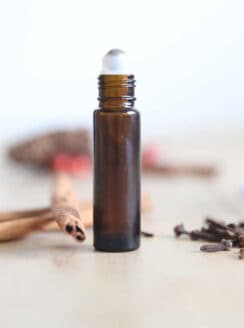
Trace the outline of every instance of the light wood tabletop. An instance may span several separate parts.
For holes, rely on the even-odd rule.
[[[1,293],[0,304],[1,311],[0,326],[5,328],[26,327],[91,328],[95,327],[106,328],[180,327],[193,328],[216,328],[243,327],[244,262],[238,259],[238,250],[234,249],[229,252],[206,254],[199,251],[201,242],[193,242],[186,239],[176,240],[173,234],[173,227],[178,223],[184,222],[188,229],[200,227],[205,216],[209,214],[219,218],[234,221],[244,218],[244,196],[240,193],[244,182],[244,138],[237,137],[162,138],[163,154],[169,158],[180,161],[215,162],[219,169],[219,175],[211,179],[195,177],[164,177],[148,175],[142,177],[143,190],[151,195],[154,208],[143,216],[143,229],[157,233],[155,238],[142,238],[139,251],[124,253],[110,253],[94,252],[92,245],[92,231],[88,231],[88,240],[83,244],[77,244],[69,237],[61,233],[34,234],[20,241],[0,244],[0,289]],[[6,160],[3,145],[0,166],[0,204],[1,210],[45,206],[49,204],[52,181],[49,175],[15,165]],[[85,200],[91,200],[91,178],[86,178],[75,183],[81,198]]]

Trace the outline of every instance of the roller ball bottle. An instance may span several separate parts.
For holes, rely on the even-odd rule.
[[[141,198],[140,191],[140,115],[138,111],[134,109],[135,97],[134,98],[135,80],[133,74],[131,74],[126,63],[126,56],[124,52],[117,49],[112,49],[106,54],[103,60],[103,67],[102,72],[98,79],[99,83],[99,109],[95,110],[94,115],[94,204],[93,212],[94,218],[94,248],[99,251],[116,252],[131,251],[137,249],[140,245],[140,202]]]

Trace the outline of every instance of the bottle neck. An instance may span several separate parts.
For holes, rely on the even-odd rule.
[[[98,78],[99,91],[99,95],[98,99],[99,103],[99,108],[107,110],[124,110],[133,109],[135,100],[134,94],[135,84],[135,80],[133,75],[100,75]]]

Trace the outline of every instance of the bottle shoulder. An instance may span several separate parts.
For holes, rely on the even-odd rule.
[[[131,116],[138,115],[139,117],[140,113],[137,109],[119,110],[111,110],[101,109],[97,109],[94,111],[94,115],[97,116],[97,115],[99,116],[101,115],[103,116],[110,115],[118,116],[129,115]]]

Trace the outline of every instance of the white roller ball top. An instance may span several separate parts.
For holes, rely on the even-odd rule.
[[[127,75],[132,74],[129,68],[129,65],[127,57],[124,51],[119,49],[111,49],[103,58],[103,62],[101,75],[122,75],[124,74]]]

